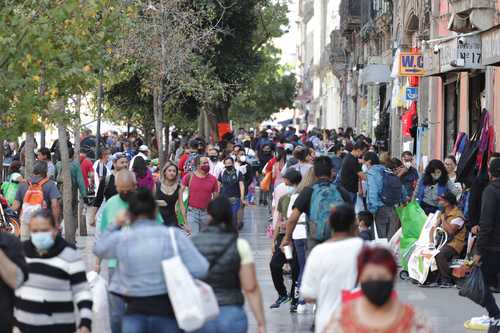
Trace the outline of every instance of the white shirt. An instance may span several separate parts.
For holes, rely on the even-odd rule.
[[[306,262],[304,273],[300,288],[301,295],[305,298],[315,299],[317,307],[315,321],[315,333],[323,332],[326,325],[334,312],[340,307],[342,290],[351,290],[355,288],[357,277],[357,257],[363,245],[363,239],[355,237],[339,241],[328,241],[313,248]]]
[[[108,167],[109,163],[102,164],[100,160],[96,160],[93,165],[94,173],[94,178],[95,190],[97,191],[101,177],[104,177],[111,174],[111,168]]]
[[[292,234],[292,239],[296,240],[305,239],[307,238],[306,218],[306,214],[302,213],[299,217],[298,223],[297,223],[295,228]],[[299,194],[295,193],[291,195],[290,202],[287,211],[287,219],[290,217],[293,210],[293,206]]]
[[[209,159],[210,171],[209,173],[217,179],[219,178],[219,176],[225,168],[225,167],[222,161],[213,162],[210,160]]]

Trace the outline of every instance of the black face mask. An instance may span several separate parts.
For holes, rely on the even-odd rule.
[[[225,170],[232,171],[234,170],[234,166],[226,166],[225,168],[227,169]]]
[[[218,157],[216,156],[209,156],[210,160],[213,162],[214,162],[218,161]]]
[[[379,307],[387,303],[391,296],[394,286],[394,281],[377,280],[372,281],[368,281],[361,284],[361,288],[363,293],[368,299],[371,303]]]
[[[125,193],[119,193],[119,196],[123,201],[128,202],[129,199],[131,194],[132,193],[129,192]]]

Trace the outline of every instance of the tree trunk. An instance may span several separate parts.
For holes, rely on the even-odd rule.
[[[66,241],[72,244],[76,243],[75,233],[76,235],[76,222],[73,215],[73,207],[72,198],[73,186],[70,171],[70,163],[68,145],[63,143],[69,141],[66,132],[66,127],[62,116],[57,125],[60,145],[61,162],[62,166],[61,168],[63,185],[63,191],[62,195],[63,207],[64,231],[64,237]],[[65,104],[64,100],[59,100],[56,105],[56,109],[61,115],[64,114]]]
[[[75,100],[75,122],[73,127],[74,139],[74,147],[75,151],[74,158],[75,161],[79,162],[80,141],[81,119],[80,115],[81,109],[81,95],[78,95]],[[83,214],[83,210],[84,204],[83,199],[78,195],[78,211],[77,216],[80,236],[87,236],[87,232],[85,215]]]
[[[165,162],[165,158],[163,140],[163,115],[162,100],[163,98],[161,81],[158,86],[153,91],[154,122],[155,124],[155,133],[158,147],[159,163],[160,169],[162,168]]]
[[[41,148],[46,147],[46,132],[45,127],[42,127],[41,131],[40,132],[40,146]]]
[[[165,153],[164,154],[166,161],[169,160],[170,160],[170,155],[171,153],[169,149],[170,147],[170,126],[167,124],[164,129],[165,145],[165,150],[164,148]]]
[[[30,177],[33,173],[33,168],[35,157],[34,153],[35,147],[35,137],[34,133],[26,133],[26,138],[24,147],[25,169],[25,175],[24,175],[26,179]]]

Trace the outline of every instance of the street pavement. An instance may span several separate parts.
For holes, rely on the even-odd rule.
[[[245,210],[244,227],[240,235],[248,240],[254,253],[258,279],[263,296],[268,331],[269,333],[296,332],[310,332],[313,319],[312,314],[290,314],[288,303],[277,309],[268,308],[278,296],[273,286],[269,268],[269,263],[271,255],[271,240],[266,237],[265,230],[268,223],[267,216],[267,209],[260,207],[250,207]],[[421,288],[405,281],[397,281],[397,292],[402,301],[413,305],[429,319],[436,333],[451,333],[472,332],[463,328],[463,323],[471,317],[482,315],[486,313],[483,309],[472,302],[458,295],[458,290],[454,288],[448,289],[433,289]],[[82,250],[88,270],[93,270],[95,257],[90,253],[93,242],[93,236],[78,238],[78,247]],[[256,323],[248,306],[247,311],[249,319],[249,332],[256,332]],[[500,297],[496,295],[497,303],[500,302]],[[89,229],[91,235],[93,233],[93,229]]]

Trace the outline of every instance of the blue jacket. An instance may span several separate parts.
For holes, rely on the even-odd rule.
[[[119,264],[112,278],[109,290],[120,295],[134,297],[143,297],[165,295],[167,291],[161,264],[163,260],[170,258],[174,255],[169,228],[149,220],[138,220],[125,229],[113,224],[101,236],[96,242],[93,250],[95,255],[103,259],[117,258]],[[204,278],[208,272],[209,264],[183,232],[179,228],[174,228],[179,254],[188,271],[196,278]]]
[[[381,198],[381,193],[383,189],[383,173],[386,168],[382,165],[378,164],[372,166],[367,173],[367,184],[366,182],[367,190],[367,207],[370,212],[375,215],[379,209],[385,206]]]

